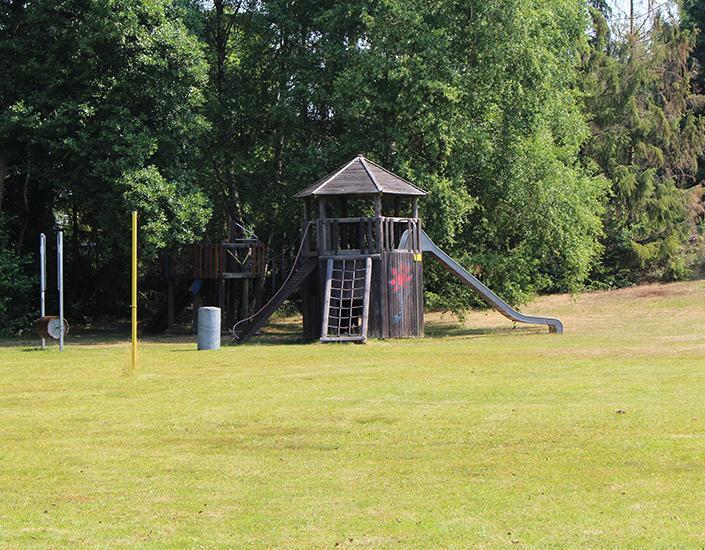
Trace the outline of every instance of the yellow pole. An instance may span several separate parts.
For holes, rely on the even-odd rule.
[[[133,370],[137,369],[137,212],[133,210],[132,215],[132,277],[131,300],[131,340],[132,344],[131,353],[131,361]]]

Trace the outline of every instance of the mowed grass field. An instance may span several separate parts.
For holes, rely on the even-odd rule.
[[[567,333],[550,336],[543,328],[517,327],[495,313],[473,312],[462,326],[450,318],[430,315],[426,340],[376,341],[365,346],[276,344],[272,337],[259,344],[198,353],[193,342],[175,338],[142,343],[140,370],[126,376],[128,350],[126,344],[77,344],[69,338],[66,353],[7,344],[0,349],[0,545],[7,547],[78,545],[103,546],[355,547],[582,546],[601,547],[704,546],[705,534],[705,282],[639,287],[615,292],[541,298],[523,311],[562,317]]]

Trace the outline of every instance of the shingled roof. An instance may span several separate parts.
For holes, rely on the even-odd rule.
[[[298,198],[304,198],[314,196],[346,195],[387,194],[411,196],[425,196],[426,192],[416,186],[367,159],[363,155],[359,155],[335,171],[320,179],[294,196]]]

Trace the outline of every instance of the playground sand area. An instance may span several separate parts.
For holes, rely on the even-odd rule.
[[[564,335],[549,335],[545,327],[516,326],[494,312],[471,312],[462,325],[450,315],[428,314],[425,340],[372,341],[366,345],[296,345],[297,319],[278,320],[250,344],[209,353],[195,351],[195,337],[167,337],[141,342],[139,370],[130,373],[127,344],[96,336],[69,335],[65,352],[5,341],[0,350],[0,547],[77,545],[126,546],[448,547],[523,545],[642,546],[701,546],[705,537],[705,474],[705,339],[703,332],[704,283],[700,281],[539,299],[522,310],[562,318]]]

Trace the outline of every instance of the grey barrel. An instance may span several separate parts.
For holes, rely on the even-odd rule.
[[[214,307],[202,307],[198,309],[198,332],[197,336],[198,350],[216,350],[220,348],[221,328],[221,312],[220,308]]]

